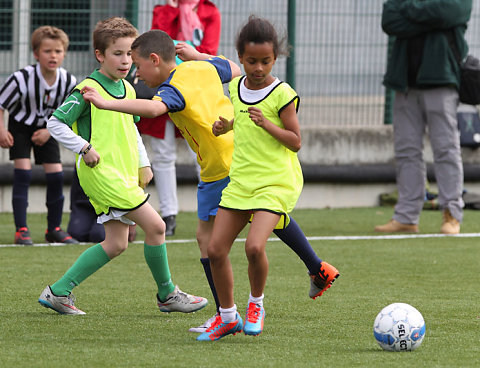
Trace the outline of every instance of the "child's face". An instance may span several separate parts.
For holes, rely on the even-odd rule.
[[[123,37],[116,40],[108,46],[103,54],[99,50],[95,50],[96,56],[101,65],[100,68],[100,72],[115,81],[125,78],[129,72],[132,64],[131,51],[131,46],[134,40],[134,37]]]
[[[267,43],[246,43],[243,55],[238,55],[240,62],[243,66],[247,80],[247,87],[251,89],[260,89],[266,87],[271,84],[274,78],[270,74],[276,60],[273,49],[273,44],[269,42]]]
[[[137,50],[132,50],[132,58],[135,65],[137,69],[136,74],[141,80],[143,80],[148,87],[153,88],[157,87],[167,79],[162,76],[161,69],[159,66],[160,60],[157,55],[153,54],[148,58],[142,58]]]
[[[38,62],[43,73],[51,73],[56,71],[56,69],[62,65],[65,55],[65,50],[63,44],[60,40],[56,39],[45,38],[41,42],[40,46],[34,53],[34,57]]]

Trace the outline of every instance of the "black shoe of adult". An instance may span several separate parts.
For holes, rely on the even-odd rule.
[[[171,215],[164,218],[163,219],[166,225],[166,229],[165,234],[167,236],[173,236],[175,232],[176,226],[176,217],[175,215]]]
[[[47,230],[45,234],[45,240],[50,243],[57,243],[74,244],[78,244],[79,242],[66,232],[61,229],[60,227],[57,227],[53,230],[49,231]]]

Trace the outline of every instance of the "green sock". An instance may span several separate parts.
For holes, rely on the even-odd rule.
[[[145,259],[157,284],[158,288],[158,294],[161,301],[165,301],[168,294],[169,294],[175,289],[175,285],[172,283],[170,270],[169,269],[167,254],[166,244],[164,243],[158,246],[154,246],[148,245],[144,242],[144,253]]]
[[[60,279],[51,286],[51,289],[54,294],[58,296],[62,296],[70,294],[73,288],[79,284],[103,266],[110,261],[110,259],[105,252],[100,244],[96,244],[83,252],[74,263]]]

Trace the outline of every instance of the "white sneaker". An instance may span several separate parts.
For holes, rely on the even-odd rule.
[[[210,318],[204,323],[201,325],[197,327],[193,327],[189,329],[190,332],[199,333],[207,332],[205,331],[212,325],[216,318],[218,314],[216,314]]]
[[[197,311],[201,309],[207,305],[208,301],[206,298],[194,296],[181,291],[176,285],[175,288],[167,297],[166,301],[162,302],[159,298],[157,293],[157,300],[159,308],[161,312],[178,312],[189,313]]]
[[[54,295],[49,285],[43,291],[40,296],[38,301],[43,307],[52,309],[57,312],[61,314],[78,315],[85,315],[86,313],[80,310],[74,306],[75,298],[72,294],[65,296],[58,296]]]

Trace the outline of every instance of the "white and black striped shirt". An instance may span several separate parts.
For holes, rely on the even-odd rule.
[[[76,84],[76,78],[63,68],[58,68],[56,81],[53,85],[49,86],[43,77],[40,70],[40,64],[30,65],[12,74],[7,80],[0,90],[0,108],[9,111],[10,118],[19,123],[30,126],[45,127],[48,119],[58,106],[60,106]]]

